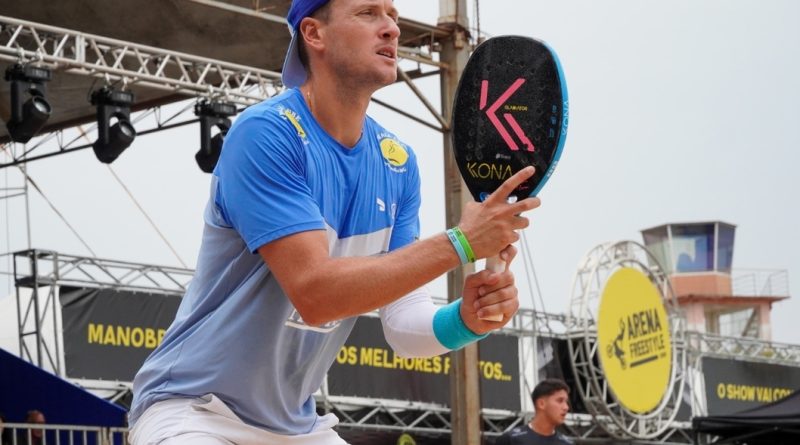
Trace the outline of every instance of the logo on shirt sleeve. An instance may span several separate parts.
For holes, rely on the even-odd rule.
[[[301,119],[296,112],[288,108],[280,107],[278,111],[282,118],[290,122],[296,130],[299,137],[303,140],[304,144],[308,144],[308,141],[306,132],[300,123]]]

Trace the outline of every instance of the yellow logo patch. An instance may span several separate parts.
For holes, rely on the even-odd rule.
[[[641,414],[650,412],[657,408],[669,389],[672,369],[672,349],[669,319],[659,290],[643,272],[632,268],[622,268],[614,273],[607,281],[602,294],[598,316],[598,337],[600,361],[611,389],[621,404],[633,412]]]
[[[380,141],[380,146],[383,157],[389,162],[389,164],[395,167],[404,166],[408,159],[408,153],[398,141],[390,138],[385,138]]]

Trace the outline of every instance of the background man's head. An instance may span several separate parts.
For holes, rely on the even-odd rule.
[[[549,422],[554,426],[563,424],[569,409],[569,388],[564,381],[556,379],[545,379],[536,385],[531,395],[535,410],[535,416]]]
[[[26,423],[35,424],[45,424],[46,420],[44,414],[40,411],[36,410],[28,411],[26,418]],[[43,431],[40,429],[31,429],[31,435],[36,438],[41,438]]]

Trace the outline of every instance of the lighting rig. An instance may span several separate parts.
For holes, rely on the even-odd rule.
[[[98,137],[93,146],[94,153],[99,161],[105,163],[112,163],[127,148],[131,145],[136,136],[136,131],[130,121],[130,107],[134,102],[134,95],[132,91],[115,90],[109,87],[104,87],[92,93],[90,102],[97,107],[97,119]]]
[[[230,103],[204,100],[199,102],[195,107],[195,113],[199,118],[201,131],[200,144],[200,148],[195,157],[197,163],[201,170],[206,173],[212,173],[219,159],[222,149],[224,138],[231,126],[231,121],[229,118],[237,113],[237,109],[235,105]],[[218,131],[212,138],[211,134],[215,127]]]
[[[5,80],[10,82],[11,111],[9,119],[6,124],[11,139],[16,142],[25,143],[38,133],[50,117],[52,109],[45,97],[46,93],[45,83],[51,80],[51,71],[45,68],[30,65],[14,64],[7,68],[5,74]]]

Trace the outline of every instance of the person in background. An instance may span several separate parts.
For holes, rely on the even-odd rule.
[[[556,431],[557,427],[563,424],[569,411],[569,388],[564,381],[557,379],[545,379],[535,386],[531,396],[535,411],[533,419],[526,425],[516,427],[502,435],[497,441],[495,445],[553,445],[572,444],[572,441]]]
[[[5,428],[6,417],[2,414],[4,413],[0,413],[0,445],[12,445],[11,431]]]
[[[29,430],[19,430],[17,434],[17,445],[41,445],[43,442],[44,431],[41,429],[31,429]],[[46,418],[42,412],[36,409],[28,411],[25,422],[29,424],[46,424]]]

